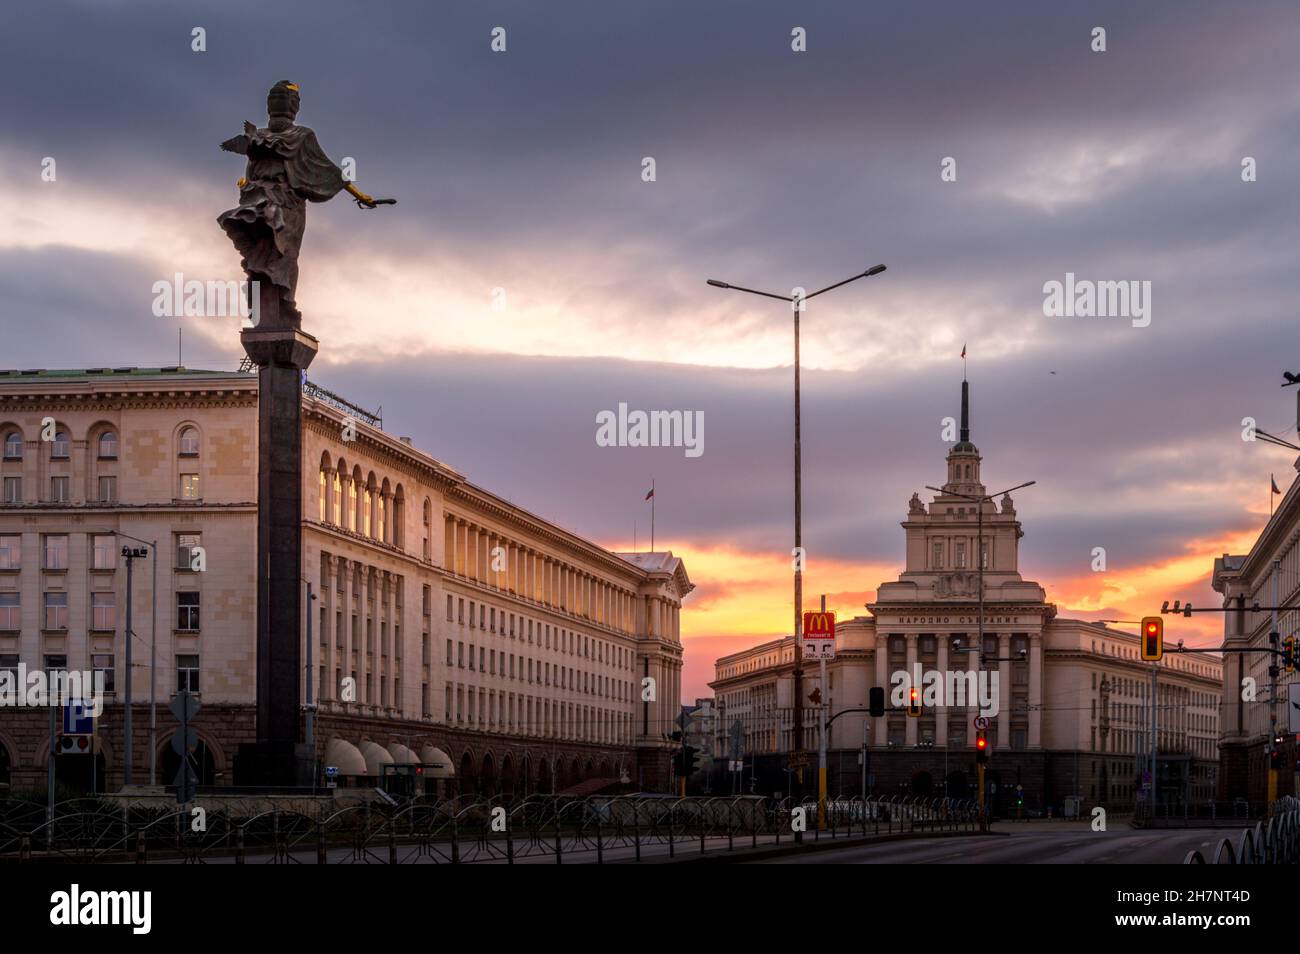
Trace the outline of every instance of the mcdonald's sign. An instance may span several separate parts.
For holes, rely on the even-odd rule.
[[[810,640],[816,639],[835,640],[835,616],[834,612],[813,611],[803,613],[803,638]]]

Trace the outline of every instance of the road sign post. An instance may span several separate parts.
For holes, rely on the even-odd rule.
[[[826,662],[828,658],[834,658],[835,646],[835,613],[826,611],[824,594],[821,598],[821,612],[805,612],[803,622],[803,640],[806,647],[816,646],[815,655],[818,659],[820,676],[819,689],[821,701],[819,715],[818,813],[818,830],[826,828],[827,774],[827,709],[829,705],[829,694],[827,684]],[[809,650],[805,648],[805,655],[809,655]]]

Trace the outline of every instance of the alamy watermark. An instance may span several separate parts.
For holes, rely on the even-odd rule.
[[[248,328],[256,326],[260,319],[260,282],[247,280],[211,281],[186,280],[181,272],[176,272],[171,281],[161,280],[155,282],[151,290],[153,294],[152,312],[155,317],[241,317],[241,327]]]
[[[1000,712],[999,672],[995,670],[924,670],[919,662],[913,664],[912,670],[896,670],[891,677],[891,704],[896,708],[903,709],[909,704],[911,691],[914,687],[920,690],[920,702],[923,707],[977,707],[981,716],[994,717]]]
[[[1044,295],[1043,312],[1046,317],[1074,317],[1129,318],[1133,327],[1147,327],[1151,321],[1151,280],[1106,281],[1076,280],[1074,272],[1067,272],[1064,282],[1053,280],[1046,282],[1042,289]]]
[[[603,410],[596,414],[596,444],[601,447],[683,447],[687,458],[698,458],[704,453],[704,411],[655,411],[629,410],[626,403],[620,401],[617,411]]]
[[[37,707],[79,705],[96,718],[103,712],[105,676],[104,671],[28,670],[25,663],[20,662],[16,668],[0,670],[0,708],[15,707]]]

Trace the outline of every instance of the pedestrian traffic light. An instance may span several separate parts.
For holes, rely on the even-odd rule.
[[[870,687],[869,698],[869,714],[873,717],[883,717],[885,713],[885,691],[883,687]]]
[[[1289,636],[1283,642],[1283,663],[1286,673],[1293,673],[1295,670],[1295,636]]]
[[[986,764],[989,758],[987,734],[985,730],[977,730],[976,737],[976,759],[978,764]]]
[[[1161,659],[1163,654],[1163,619],[1158,616],[1149,616],[1143,618],[1141,625],[1141,658],[1146,661],[1157,661]]]
[[[907,715],[913,717],[921,716],[921,702],[920,689],[916,687],[912,687],[909,691],[909,695],[907,709]]]

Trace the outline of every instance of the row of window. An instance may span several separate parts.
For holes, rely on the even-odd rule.
[[[626,702],[631,700],[632,683],[584,670],[579,670],[512,653],[477,647],[477,665],[474,645],[446,639],[446,665],[455,667],[535,683]]]
[[[632,737],[632,716],[630,712],[623,712],[513,693],[448,683],[445,687],[445,719],[448,724],[456,723],[538,736],[600,742],[629,742]],[[427,686],[421,690],[427,695]]]
[[[62,591],[47,591],[42,594],[41,629],[49,631],[66,631],[69,626],[69,593]],[[91,609],[90,630],[98,632],[115,632],[117,627],[117,593],[108,591],[91,593]],[[176,592],[176,632],[197,633],[200,629],[200,593],[193,591]],[[0,592],[0,632],[12,633],[21,631],[22,625],[21,593],[16,592]]]
[[[20,431],[10,430],[3,437],[3,461],[23,460],[25,453],[25,439]],[[119,438],[117,432],[108,429],[101,433],[95,442],[98,459],[116,459],[119,455]],[[184,427],[178,437],[178,455],[189,457],[198,456],[200,448],[200,438],[198,430],[193,427]],[[65,460],[70,458],[71,448],[71,439],[66,431],[57,430],[48,443],[50,460]]]
[[[110,571],[116,569],[120,544],[118,537],[112,534],[91,534],[88,540],[89,569],[96,571]],[[69,534],[41,534],[42,569],[46,571],[63,571],[69,569]],[[201,545],[201,534],[189,532],[173,534],[175,559],[174,570],[191,571],[194,551]],[[0,571],[16,571],[22,568],[22,536],[18,534],[0,534]]]
[[[177,691],[200,692],[200,675],[199,658],[198,654],[178,654],[175,658]],[[115,658],[113,654],[92,653],[90,659],[92,676],[97,682],[102,679],[104,693],[110,695],[115,694]],[[45,654],[44,667],[47,676],[68,671],[67,654]],[[0,653],[0,672],[8,672],[13,684],[17,684],[18,678],[19,656],[15,653]]]
[[[514,638],[526,639],[529,644],[584,658],[629,671],[634,668],[635,656],[631,649],[556,626],[552,634],[552,626],[514,613],[510,613],[471,599],[468,603],[468,627]],[[466,625],[466,598],[446,596],[446,620]]]
[[[955,540],[952,545],[952,567],[956,569],[967,569],[967,543],[963,540]],[[945,549],[945,540],[934,540],[932,544],[930,569],[944,569]],[[984,569],[989,569],[989,541],[985,540],[982,549]]]
[[[49,493],[44,502],[62,504],[71,503],[71,477],[57,475],[49,478]],[[24,503],[22,476],[3,476],[3,485],[0,489],[0,502],[11,505],[20,505]],[[178,475],[177,500],[201,500],[200,475],[196,473],[182,473]],[[118,485],[116,475],[97,476],[95,503],[114,503],[118,501]]]

